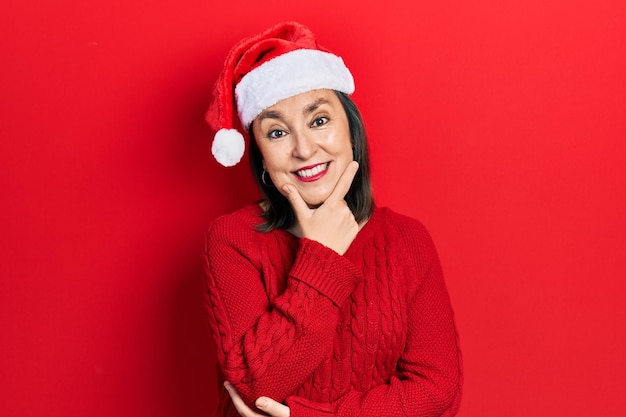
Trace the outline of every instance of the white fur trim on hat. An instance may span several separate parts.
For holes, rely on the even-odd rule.
[[[246,74],[236,86],[235,91],[239,116],[243,126],[247,128],[258,115],[265,109],[284,99],[312,90],[325,88],[340,91],[349,95],[355,90],[353,77],[341,58],[333,54],[313,49],[299,49],[281,55],[264,63]]]
[[[241,159],[244,153],[245,146],[245,142],[241,133],[234,129],[220,129],[215,136],[212,145],[212,152],[216,160],[223,166],[228,167],[236,165]]]

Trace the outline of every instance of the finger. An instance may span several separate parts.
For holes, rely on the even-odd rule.
[[[343,200],[346,194],[347,194],[358,171],[359,165],[357,161],[351,161],[346,168],[339,179],[333,191],[327,200]]]
[[[285,184],[282,189],[287,193],[287,197],[291,204],[297,219],[300,219],[311,211],[297,189],[293,186],[289,184]]]
[[[290,408],[287,406],[267,397],[259,397],[255,403],[258,408],[273,417],[290,417]]]
[[[262,417],[261,415],[255,412],[247,406],[241,397],[236,390],[230,383],[226,381],[224,385],[231,398],[232,402],[240,416],[245,417]]]

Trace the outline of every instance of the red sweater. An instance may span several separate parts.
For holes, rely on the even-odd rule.
[[[267,396],[290,406],[291,417],[314,416],[454,416],[459,407],[462,379],[461,359],[453,315],[436,250],[426,229],[417,221],[384,208],[377,208],[343,257],[311,239],[299,239],[283,229],[261,234],[254,227],[261,222],[259,206],[253,205],[214,220],[207,234],[205,258],[206,284],[206,303],[222,377],[231,382],[251,408],[258,396]],[[219,411],[221,416],[238,416],[226,391],[221,390]]]

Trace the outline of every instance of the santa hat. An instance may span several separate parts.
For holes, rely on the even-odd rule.
[[[233,166],[239,162],[244,153],[245,143],[242,133],[237,130],[234,124],[234,112],[237,111],[244,133],[248,130],[253,120],[265,109],[284,99],[316,89],[331,89],[350,94],[355,90],[353,77],[341,58],[333,54],[318,44],[312,32],[301,24],[293,22],[284,22],[272,27],[260,34],[243,40],[233,47],[227,57],[222,71],[215,86],[213,100],[206,114],[206,120],[212,129],[216,132],[212,147],[212,152],[217,161],[224,166]]]

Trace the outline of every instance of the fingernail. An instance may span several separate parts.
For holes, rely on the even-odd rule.
[[[261,398],[259,400],[258,398],[255,404],[258,408],[263,408],[267,405],[267,401],[265,399]]]
[[[288,194],[292,193],[291,192],[291,188],[287,185],[283,186],[283,191]]]
[[[229,392],[231,388],[231,384],[227,381],[225,381],[224,384],[223,384],[225,388],[226,388]]]

